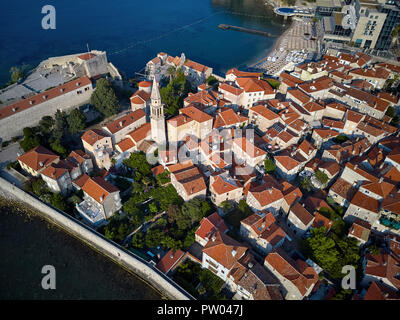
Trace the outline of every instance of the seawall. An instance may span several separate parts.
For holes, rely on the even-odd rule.
[[[125,249],[111,241],[74,218],[45,204],[39,200],[0,177],[0,196],[21,202],[25,205],[31,207],[40,213],[45,219],[62,228],[113,260],[126,269],[134,273],[159,291],[169,299],[174,300],[190,300],[194,298],[182,288],[161,272],[146,261],[137,256],[132,253],[125,251]]]

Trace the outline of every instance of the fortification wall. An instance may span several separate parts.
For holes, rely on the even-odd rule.
[[[185,300],[194,299],[191,295],[184,290],[157,269],[139,257],[131,253],[126,251],[121,247],[72,217],[53,208],[45,204],[39,200],[0,177],[0,196],[19,201],[26,205],[31,207],[38,211],[41,215],[52,223],[57,225],[78,238],[105,255],[136,274],[164,294],[170,299],[179,300]]]
[[[53,116],[58,109],[65,111],[75,107],[89,102],[93,89],[92,84],[89,85],[67,93],[44,102],[0,120],[0,140],[5,141],[10,140],[13,136],[22,135],[23,128],[37,125],[43,116],[50,115],[48,116]],[[76,93],[78,90],[82,91],[81,95]],[[90,89],[85,91],[86,87]]]

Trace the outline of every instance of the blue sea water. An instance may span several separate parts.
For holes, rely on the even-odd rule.
[[[273,45],[276,39],[228,30],[222,30],[217,27],[221,23],[235,25],[267,31],[278,36],[286,29],[282,24],[282,18],[275,16],[270,8],[266,7],[263,0],[154,0],[150,1],[134,0],[84,0],[80,1],[64,0],[17,0],[0,2],[0,83],[5,83],[10,77],[9,70],[11,66],[19,66],[25,64],[32,68],[48,57],[84,52],[88,42],[90,49],[106,50],[109,60],[124,74],[130,77],[143,68],[146,62],[162,51],[172,55],[180,55],[183,51],[188,58],[213,67],[215,72],[221,74],[232,67],[244,67],[262,58]],[[56,9],[56,30],[43,30],[40,22],[44,16],[41,11],[45,4],[52,4]]]

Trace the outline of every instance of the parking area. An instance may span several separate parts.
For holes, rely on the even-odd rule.
[[[18,142],[14,142],[16,143],[11,143],[11,144],[4,148],[0,148],[0,170],[6,167],[7,164],[16,160],[18,156],[23,154],[24,153],[20,146]]]

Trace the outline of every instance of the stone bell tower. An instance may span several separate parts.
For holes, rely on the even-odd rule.
[[[164,112],[164,106],[161,102],[161,98],[158,86],[154,76],[151,94],[150,114],[151,130],[151,134],[152,138],[157,144],[161,145],[166,143],[165,123]]]

